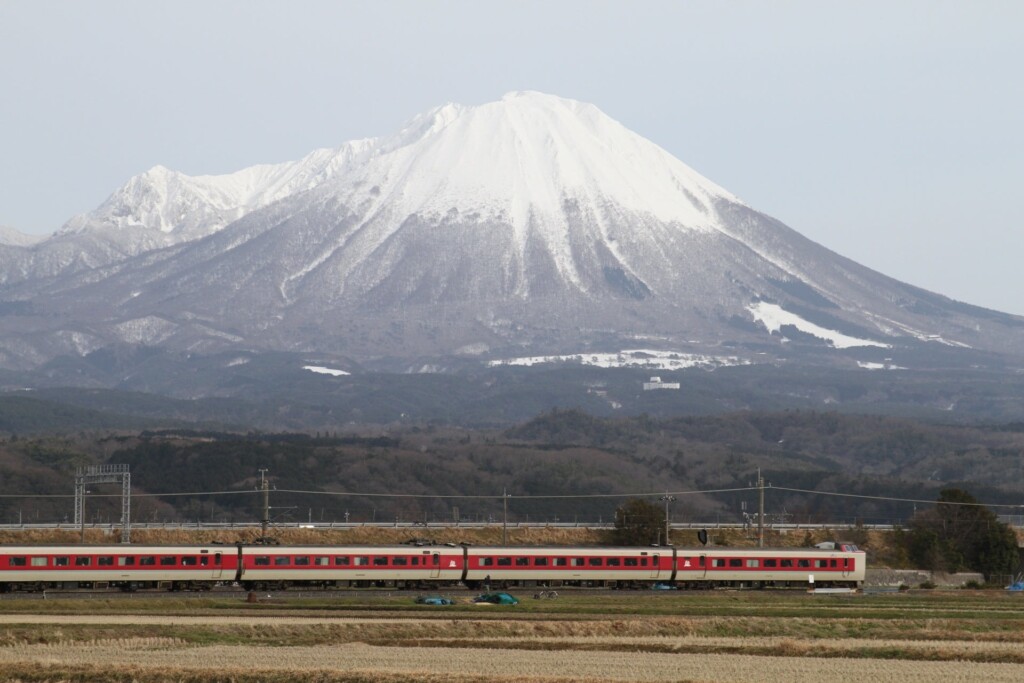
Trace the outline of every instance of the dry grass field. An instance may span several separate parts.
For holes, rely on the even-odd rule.
[[[1024,596],[994,591],[828,596],[791,592],[565,592],[556,600],[537,600],[526,594],[516,607],[474,606],[460,593],[454,606],[439,607],[415,605],[411,594],[333,592],[313,599],[281,596],[253,605],[235,594],[197,598],[154,599],[138,595],[123,599],[56,600],[22,599],[0,601],[0,679],[12,681],[190,681],[326,681],[336,682],[447,681],[761,681],[816,682],[825,680],[1018,682],[1024,679]]]

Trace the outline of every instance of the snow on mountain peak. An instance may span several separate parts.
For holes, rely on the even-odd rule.
[[[592,105],[535,91],[514,91],[493,102],[475,106],[448,103],[413,118],[396,134],[383,138],[351,141],[336,149],[318,149],[298,161],[253,166],[230,174],[191,176],[158,165],[131,179],[92,212],[74,217],[61,229],[60,234],[92,231],[120,242],[124,251],[129,252],[201,238],[270,203],[319,186],[334,178],[332,189],[343,203],[366,210],[368,218],[380,211],[395,221],[415,214],[425,218],[445,216],[453,209],[465,214],[475,213],[513,226],[521,241],[532,225],[550,245],[565,240],[567,206],[574,204],[609,211],[625,210],[693,230],[714,230],[719,226],[714,209],[715,198],[737,199],[646,139],[630,131]]]
[[[346,169],[351,162],[373,146],[375,140],[355,140],[333,149],[318,149],[297,161],[252,166],[230,174],[192,176],[157,165],[131,179],[94,211],[71,218],[60,231],[64,234],[92,230],[113,231],[125,239],[140,238],[148,244],[154,242],[168,244],[194,239],[213,233],[250,212],[293,194],[311,189]]]
[[[46,239],[47,235],[32,235],[23,233],[16,229],[8,226],[0,225],[0,245],[5,245],[25,247],[30,246]]]
[[[383,140],[366,165],[355,171],[348,202],[360,205],[364,191],[372,187],[380,205],[388,203],[390,215],[444,215],[453,208],[466,212],[478,211],[523,229],[533,218],[545,218],[563,224],[566,201],[599,206],[612,205],[698,230],[714,229],[716,222],[712,206],[715,197],[739,201],[725,190],[708,181],[657,146],[621,125],[592,105],[533,91],[508,92],[498,101],[476,106],[448,104],[412,119],[398,134]]]

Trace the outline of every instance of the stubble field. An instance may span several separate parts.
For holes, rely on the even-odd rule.
[[[553,600],[539,600],[520,592],[520,606],[475,606],[465,594],[455,594],[455,606],[416,606],[408,593],[330,593],[310,599],[281,596],[250,604],[238,593],[209,597],[154,599],[137,595],[127,599],[54,600],[24,599],[0,601],[0,679],[19,681],[240,681],[494,681],[810,681],[835,680],[908,681],[1024,681],[1024,596],[991,591],[836,596],[799,593],[638,591],[632,592],[568,592]]]

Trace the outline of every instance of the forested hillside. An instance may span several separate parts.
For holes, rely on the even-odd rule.
[[[889,499],[935,500],[940,489],[955,485],[987,503],[1018,503],[1024,487],[1024,425],[965,427],[884,418],[809,412],[745,413],[716,417],[604,419],[576,411],[553,411],[508,430],[473,430],[424,425],[331,432],[274,434],[176,430],[133,432],[84,431],[74,435],[10,438],[0,443],[0,494],[0,520],[59,521],[71,515],[74,469],[84,464],[125,463],[132,469],[134,519],[250,521],[260,518],[256,488],[262,469],[271,482],[274,519],[299,521],[413,521],[496,518],[502,514],[502,492],[507,492],[511,520],[560,521],[611,519],[616,506],[629,497],[674,493],[672,519],[679,521],[739,520],[756,509],[757,492],[751,489],[759,470],[769,485],[766,509],[772,520],[886,523],[909,519],[916,503]],[[120,510],[113,486],[100,486],[89,495],[87,519],[116,519]]]

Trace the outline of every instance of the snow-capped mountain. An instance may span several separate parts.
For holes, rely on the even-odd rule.
[[[30,367],[61,355],[81,355],[116,344],[159,346],[198,354],[238,349],[332,354],[364,361],[462,355],[490,362],[636,350],[742,365],[811,354],[819,362],[912,367],[903,356],[939,349],[1020,355],[1024,319],[961,304],[893,280],[828,251],[754,209],[591,105],[535,92],[519,92],[480,106],[447,105],[418,116],[395,134],[317,151],[297,162],[249,168],[230,175],[190,177],[158,167],[131,180],[95,211],[71,220],[54,238],[19,252],[22,262],[0,251],[6,279],[0,297],[20,315],[0,317],[0,365]]]
[[[147,242],[153,245],[166,246],[205,237],[247,214],[285,197],[309,190],[347,168],[353,159],[373,143],[369,140],[348,142],[339,148],[316,150],[299,161],[254,166],[226,175],[191,176],[158,166],[132,178],[94,211],[76,216],[67,222],[60,231],[62,235],[90,232],[116,234],[123,243],[137,242],[137,250],[144,250]]]
[[[260,165],[223,175],[191,176],[158,166],[132,178],[93,211],[73,217],[48,240],[17,239],[15,232],[8,238],[0,231],[0,244],[27,248],[23,250],[11,250],[2,260],[5,266],[0,276],[0,283],[11,284],[27,280],[59,276],[101,268],[145,252],[199,239],[215,232],[245,215],[283,198],[309,190],[347,168],[351,161],[372,144],[370,140],[357,140],[332,149],[318,149],[298,161]]]
[[[0,225],[0,245],[25,247],[30,246],[46,238],[44,235],[32,235],[20,232],[17,229],[6,226]]]

